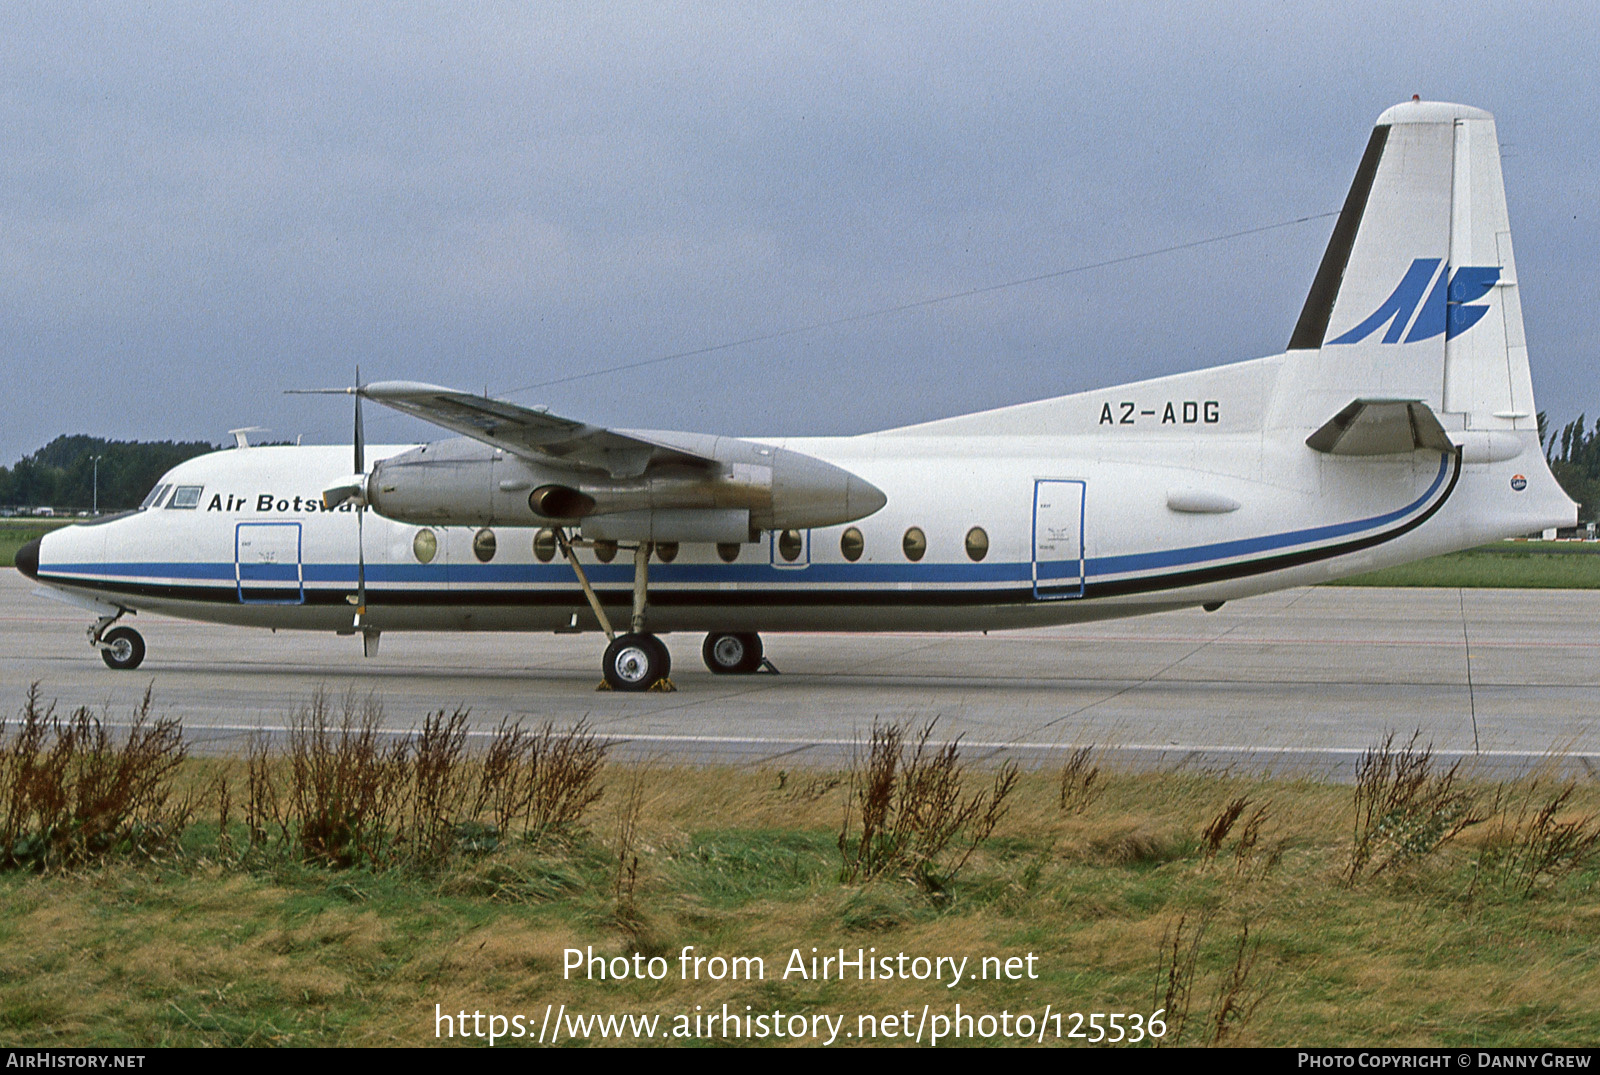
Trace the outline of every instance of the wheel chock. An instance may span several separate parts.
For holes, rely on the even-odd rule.
[[[647,692],[670,693],[678,690],[669,678],[664,677],[647,689]],[[610,692],[615,689],[603,679],[594,690],[598,692]]]

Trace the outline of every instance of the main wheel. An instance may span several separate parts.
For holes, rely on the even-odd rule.
[[[653,635],[646,633],[635,634],[631,633],[618,636],[608,646],[603,659],[603,674],[607,684],[617,691],[646,691],[670,673],[670,655],[665,645]]]
[[[102,638],[101,656],[107,666],[117,670],[133,670],[141,664],[146,652],[146,647],[144,641],[138,632],[128,627],[117,627],[107,632]]]
[[[715,674],[751,674],[761,667],[763,656],[763,646],[759,635],[754,633],[712,633],[707,635],[702,649],[703,659],[708,669]]]

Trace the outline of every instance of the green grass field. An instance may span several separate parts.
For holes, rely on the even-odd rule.
[[[0,564],[8,567],[14,566],[16,553],[21,546],[43,534],[66,525],[70,525],[71,520],[37,519],[0,519]]]
[[[1523,886],[1514,851],[1532,808],[1550,799],[1554,786],[1470,784],[1465,807],[1486,819],[1440,847],[1402,816],[1384,822],[1412,850],[1349,880],[1356,817],[1351,788],[1304,780],[1105,774],[1064,810],[1055,774],[1025,775],[1000,825],[955,878],[931,888],[892,871],[869,883],[842,883],[839,835],[851,791],[839,774],[753,769],[605,769],[606,795],[569,837],[459,856],[435,871],[333,869],[274,854],[251,859],[236,819],[231,846],[218,846],[215,801],[207,800],[180,854],[47,873],[0,873],[0,1040],[11,1046],[421,1045],[438,1041],[437,1011],[523,1016],[534,1032],[557,1005],[569,1016],[655,1014],[670,1031],[676,1016],[719,1012],[843,1016],[840,1044],[860,1044],[861,1017],[922,1013],[1041,1017],[1052,1012],[1163,1014],[1167,1044],[1484,1046],[1591,1045],[1600,1040],[1600,867],[1592,860]],[[1017,977],[963,981],[954,989],[929,981],[783,978],[792,956],[834,953],[896,955],[1013,960]],[[661,956],[663,980],[565,977],[567,948],[607,957]],[[698,956],[761,957],[763,977],[682,980],[679,956],[690,945]],[[1593,829],[1600,788],[1588,782],[1555,818]],[[212,786],[218,763],[187,762],[194,787]],[[1246,800],[1231,830],[1213,840],[1218,820],[1235,800]],[[704,1032],[679,1043],[749,1044]],[[246,789],[234,769],[235,820]],[[999,1034],[967,1044],[1022,1044]],[[617,1041],[588,1027],[587,1043]]]
[[[1600,542],[1565,542],[1515,541],[1503,542],[1351,577],[1332,584],[1362,586],[1411,586],[1461,588],[1545,588],[1578,589],[1600,588]]]

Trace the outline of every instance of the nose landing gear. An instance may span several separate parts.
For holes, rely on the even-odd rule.
[[[98,649],[106,665],[115,670],[132,670],[140,665],[146,653],[146,647],[141,635],[135,630],[127,626],[112,628],[112,624],[124,614],[124,609],[113,615],[102,616],[88,631],[90,645]]]
[[[118,670],[133,670],[141,664],[146,652],[146,647],[141,635],[130,627],[118,627],[106,633],[101,642],[100,651],[103,661],[108,667]]]

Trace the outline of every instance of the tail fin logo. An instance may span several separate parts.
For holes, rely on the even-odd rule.
[[[1487,304],[1470,305],[1490,291],[1499,280],[1501,269],[1497,266],[1460,266],[1453,271],[1438,258],[1419,258],[1414,260],[1393,292],[1375,311],[1353,329],[1330,341],[1329,345],[1352,344],[1362,341],[1379,329],[1388,326],[1381,341],[1386,344],[1399,342],[1412,343],[1444,334],[1447,339],[1454,338],[1474,326],[1489,311]]]

